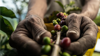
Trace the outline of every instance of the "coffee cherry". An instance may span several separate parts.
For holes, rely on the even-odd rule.
[[[63,15],[64,13],[64,16],[67,15],[64,11]]]
[[[65,15],[64,18],[67,18],[67,15]]]
[[[53,36],[56,35],[56,31],[54,30],[52,30],[51,33]]]
[[[66,25],[65,21],[64,20],[60,20],[62,21],[58,24],[62,25]]]
[[[56,15],[58,19],[59,18],[64,17],[64,14],[61,12]]]
[[[55,22],[52,24],[55,25],[59,23]]]
[[[53,20],[53,22],[58,22],[55,20]]]
[[[61,20],[65,20],[64,16],[63,18],[62,16]]]
[[[51,43],[51,39],[48,37],[44,37],[43,39],[43,43],[46,44],[50,44]]]
[[[58,32],[61,28],[59,24],[57,24],[54,26],[54,30],[58,30]]]
[[[58,18],[56,19],[58,23],[61,21],[60,18]]]
[[[65,25],[63,25],[61,29],[62,31],[62,32],[66,33],[68,29],[69,28]]]
[[[69,37],[66,37],[62,39],[60,45],[62,46],[60,47],[67,48],[70,46],[71,41]]]
[[[41,52],[44,54],[48,54],[51,50],[51,46],[49,45],[43,45],[42,48]]]
[[[70,54],[66,52],[64,52],[63,51],[62,56],[70,56]]]
[[[55,25],[59,23],[55,20],[53,20],[53,25]]]

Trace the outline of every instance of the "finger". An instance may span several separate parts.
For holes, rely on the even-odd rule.
[[[81,25],[81,29],[84,29],[80,31],[84,33],[81,35],[82,37],[83,38],[77,41],[80,42],[82,45],[82,41],[83,43],[84,41],[83,46],[84,44],[83,49],[86,50],[90,48],[93,48],[94,47],[96,43],[96,39],[98,30],[97,26],[91,19],[87,17],[83,17],[82,21],[83,20],[82,22],[84,23]],[[86,48],[85,49],[85,47],[86,47]]]
[[[17,52],[21,52],[19,53],[25,55],[29,54],[27,55],[33,55],[40,56],[41,52],[41,46],[32,39],[29,37],[31,37],[29,33],[28,35],[28,32],[18,31],[19,32],[15,31],[11,36],[10,41],[10,45],[14,47],[19,51]],[[23,30],[24,30],[24,29],[23,28]],[[23,53],[24,53],[25,54],[23,54]]]
[[[70,54],[75,54],[80,55],[84,53],[89,49],[94,47],[96,42],[97,31],[97,27],[93,21],[92,23],[92,20],[88,18],[84,19],[82,19],[83,21],[82,20],[83,24],[80,26],[84,28],[82,28],[83,30],[82,29],[83,35],[80,36],[82,37],[75,42],[72,42],[70,46],[70,48],[69,46],[66,50],[66,52],[72,53]]]
[[[80,27],[81,21],[81,17],[76,14],[72,14],[68,16],[66,20],[66,24],[68,25],[68,30],[66,34],[67,36],[71,38],[71,40],[75,40],[79,38],[80,34]]]
[[[41,24],[40,26],[40,23],[36,21],[36,17],[35,19],[31,18],[32,19],[28,19],[25,24],[27,30],[29,30],[29,31],[32,35],[33,39],[38,42],[44,37],[47,36],[47,37],[51,37],[51,33],[49,32],[45,29],[44,28]]]

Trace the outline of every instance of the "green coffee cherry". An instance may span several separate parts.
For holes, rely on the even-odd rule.
[[[47,45],[51,43],[51,41],[49,37],[44,37],[43,39],[43,43]]]
[[[49,45],[43,45],[42,48],[41,52],[44,54],[48,54],[51,50],[51,46]]]
[[[68,15],[65,13],[64,11],[64,15]]]
[[[71,55],[66,52],[63,52],[61,56],[69,56]]]
[[[55,25],[59,23],[55,20],[53,20],[53,25]]]
[[[63,31],[61,32],[67,32],[68,28],[66,25],[63,25],[61,30]]]
[[[56,35],[56,31],[54,30],[52,30],[51,33],[53,36]]]
[[[58,23],[58,22],[54,22],[53,25],[59,24]]]
[[[61,21],[60,18],[58,18],[56,19],[58,23]]]

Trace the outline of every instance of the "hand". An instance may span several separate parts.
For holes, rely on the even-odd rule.
[[[73,42],[71,43],[70,47],[66,48],[66,50],[64,50],[72,55],[73,55],[73,54],[81,56],[82,55],[89,49],[94,47],[96,43],[96,38],[98,30],[97,26],[90,18],[85,16],[81,14],[77,14],[73,13],[74,14],[70,14],[67,18],[66,21],[67,27],[68,25],[68,30],[66,34],[69,38],[70,37]]]
[[[46,36],[51,37],[51,36],[50,32],[47,31],[43,21],[44,20],[35,15],[30,16],[26,17],[26,19],[25,19],[19,23],[16,29],[12,34],[10,40],[10,44],[11,46],[16,48],[18,51],[18,52],[22,54],[22,55],[23,56],[22,52],[23,53],[25,54],[23,55],[29,54],[28,55],[28,56],[35,55],[35,56],[39,56],[41,53],[41,45],[38,43],[41,43],[44,36],[45,37]]]

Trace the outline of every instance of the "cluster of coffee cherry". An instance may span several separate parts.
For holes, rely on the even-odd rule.
[[[58,31],[61,31],[61,36],[59,37],[63,37],[60,39],[62,39],[60,43],[60,46],[63,48],[68,48],[70,45],[71,41],[69,37],[66,37],[66,32],[68,31],[68,27],[66,25],[65,19],[66,19],[68,15],[65,13],[61,12],[56,15],[57,17],[57,19],[55,20],[53,20],[54,30],[51,31],[52,36],[55,36]],[[70,56],[68,53],[64,52],[61,54],[59,55],[63,56]]]
[[[41,50],[42,54],[49,54],[51,50],[51,41],[50,37],[44,37],[43,40],[43,44],[45,45],[43,45]]]
[[[51,31],[52,37],[53,37],[57,36],[57,32],[60,31],[61,32],[61,36],[59,37],[62,37],[60,43],[59,43],[61,47],[61,48],[65,49],[63,48],[68,48],[69,47],[71,42],[70,38],[66,36],[66,32],[68,31],[68,26],[67,28],[65,21],[65,17],[66,19],[68,15],[65,13],[61,12],[57,14],[57,19],[55,20],[53,20],[54,30]],[[50,38],[48,37],[44,37],[43,42],[45,45],[42,46],[42,52],[43,54],[47,54],[50,53],[50,52],[52,48],[51,43],[52,43]],[[60,52],[60,54],[59,52],[60,56],[71,56],[66,52]]]
[[[66,33],[68,30],[68,26],[67,28],[65,21],[65,17],[66,19],[68,15],[65,13],[60,12],[60,13],[57,14],[57,19],[55,20],[53,20],[54,30],[51,31],[52,36],[55,36],[57,32],[57,31],[61,31],[61,37],[63,37],[63,39],[61,41],[61,46],[64,48],[66,48],[70,46],[71,41],[69,37],[66,37]]]

